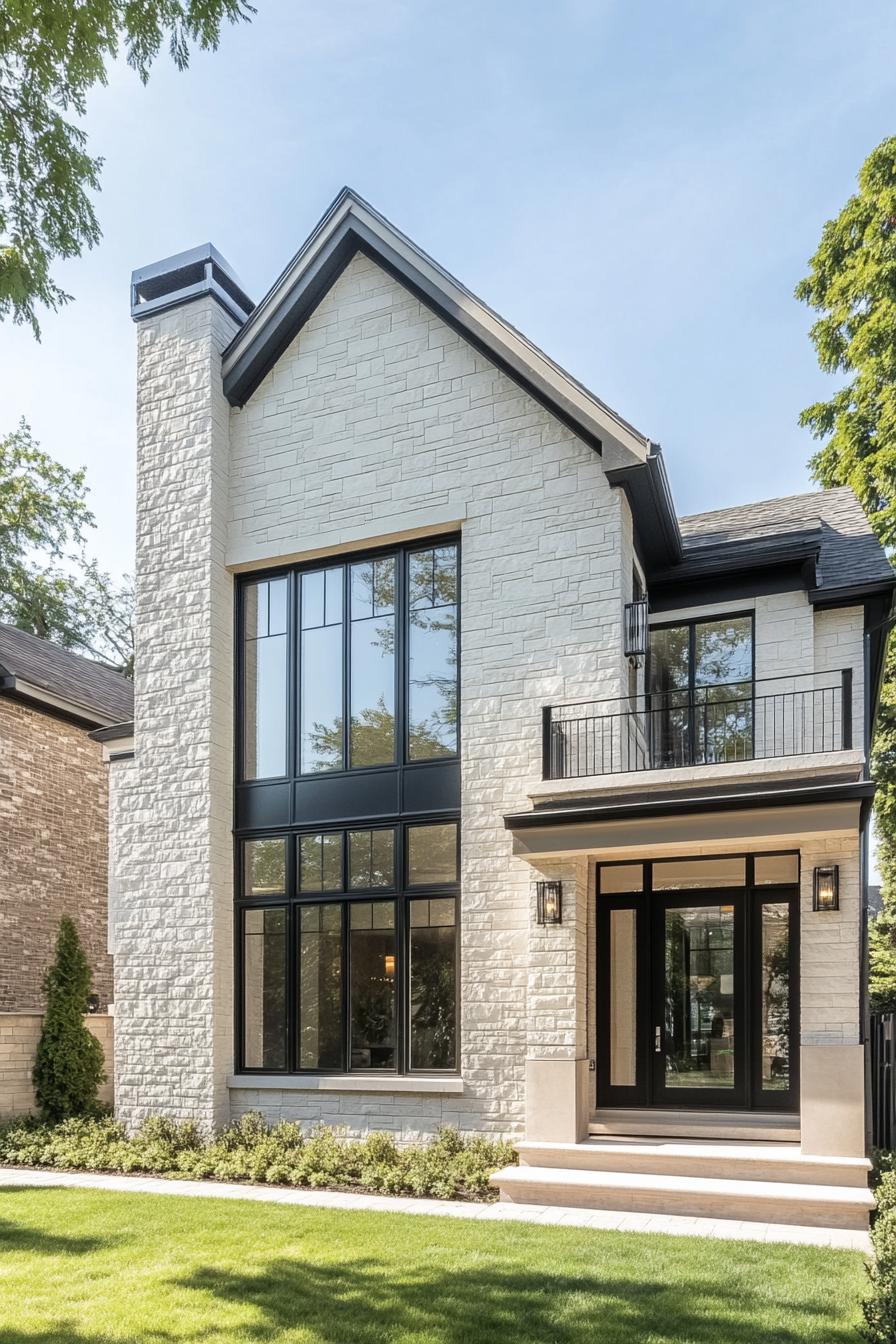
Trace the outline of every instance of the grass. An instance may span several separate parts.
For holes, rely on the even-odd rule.
[[[860,1255],[814,1248],[593,1231],[533,1224],[478,1224],[464,1219],[291,1208],[272,1204],[69,1189],[16,1189],[0,1192],[0,1344],[174,1344],[183,1340],[204,1344],[383,1344],[636,1344],[804,1344],[855,1344],[864,1276]]]

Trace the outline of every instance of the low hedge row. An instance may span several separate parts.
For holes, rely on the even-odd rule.
[[[283,1186],[345,1189],[449,1199],[486,1200],[496,1197],[488,1182],[493,1172],[517,1159],[510,1143],[461,1136],[455,1129],[443,1128],[435,1138],[424,1144],[399,1148],[389,1135],[375,1132],[362,1141],[351,1141],[325,1125],[306,1132],[299,1123],[281,1122],[270,1127],[260,1114],[247,1114],[215,1136],[206,1137],[193,1122],[177,1122],[164,1117],[150,1117],[131,1137],[110,1117],[68,1120],[52,1125],[31,1118],[0,1123],[0,1165],[11,1165],[268,1183]]]

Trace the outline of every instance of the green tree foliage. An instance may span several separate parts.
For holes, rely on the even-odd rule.
[[[83,1023],[91,990],[91,972],[74,924],[67,916],[60,923],[54,959],[44,979],[46,1007],[32,1075],[38,1105],[44,1120],[55,1122],[72,1117],[90,1115],[98,1110],[97,1092],[105,1077],[102,1046]]]
[[[0,438],[0,619],[38,636],[109,663],[130,675],[133,667],[132,588],[129,579],[119,586],[85,555],[86,536],[96,524],[86,502],[87,492],[84,470],[70,471],[40,449],[24,419],[13,433]]]
[[[256,11],[244,0],[41,0],[4,0],[0,8],[0,317],[29,323],[38,336],[37,305],[56,309],[70,298],[50,276],[54,259],[75,257],[98,243],[101,231],[89,194],[99,188],[101,159],[89,156],[85,131],[75,122],[85,114],[87,92],[107,82],[107,65],[122,53],[145,84],[155,58],[165,43],[178,70],[188,66],[191,44],[203,50],[217,48],[223,24],[247,20]]]
[[[810,462],[814,477],[825,487],[850,485],[859,497],[880,540],[891,552],[896,545],[896,137],[887,138],[871,153],[859,172],[859,189],[836,218],[824,224],[820,244],[810,262],[810,272],[797,286],[796,295],[820,314],[810,330],[822,370],[846,377],[846,383],[828,400],[815,403],[803,412],[800,420],[822,444]],[[896,641],[889,648],[872,762],[878,793],[875,806],[884,910],[871,931],[871,994],[875,1007],[896,1009],[896,650]]]

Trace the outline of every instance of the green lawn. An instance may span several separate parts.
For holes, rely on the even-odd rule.
[[[121,1344],[125,1341],[175,1341],[335,1344],[461,1344],[469,1341],[508,1344],[785,1344],[807,1341],[854,1344],[864,1277],[860,1255],[818,1249],[601,1232],[522,1224],[483,1224],[446,1218],[299,1209],[262,1203],[75,1190],[19,1189],[0,1192],[0,1344]]]

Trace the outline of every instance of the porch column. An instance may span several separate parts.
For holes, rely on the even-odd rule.
[[[860,913],[861,901],[859,840],[857,836],[808,839],[801,845],[800,1034],[800,1116],[802,1152],[818,1156],[864,1156],[866,1149],[865,1118],[865,1052],[860,1040],[861,1013],[860,992]],[[839,910],[812,912],[813,867],[830,864],[839,865]]]
[[[578,1142],[587,1135],[589,1107],[589,1069],[587,1053],[587,980],[588,912],[593,893],[593,865],[584,859],[540,866],[533,873],[530,915],[527,1023],[526,1139],[550,1142]],[[542,879],[562,881],[562,924],[541,926],[537,925],[535,882]]]

